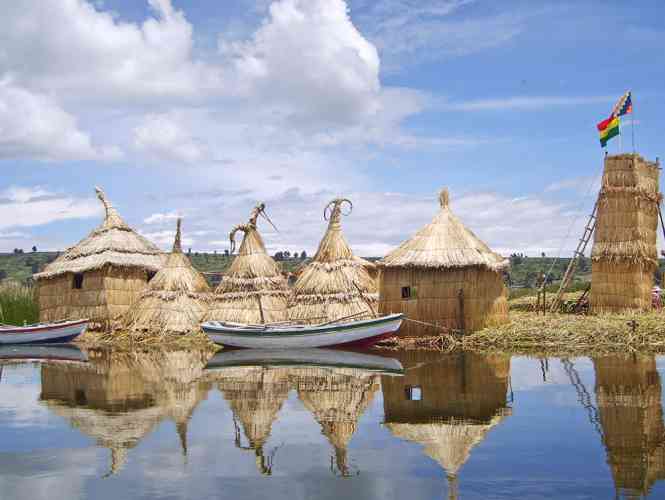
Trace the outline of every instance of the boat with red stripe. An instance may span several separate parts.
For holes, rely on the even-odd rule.
[[[78,320],[68,320],[46,323],[40,323],[22,326],[4,325],[0,325],[0,345],[23,344],[53,344],[70,342],[85,332],[89,322],[88,318]]]

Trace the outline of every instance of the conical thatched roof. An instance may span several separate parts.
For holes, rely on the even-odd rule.
[[[284,321],[286,317],[287,296],[290,290],[278,264],[267,254],[264,243],[257,229],[257,218],[264,210],[264,204],[259,204],[254,208],[247,224],[235,226],[230,234],[231,254],[235,247],[235,235],[239,230],[245,234],[237,255],[215,292],[216,297],[205,319],[211,320],[258,324]]]
[[[316,323],[335,320],[352,316],[356,319],[370,318],[374,315],[375,305],[378,299],[376,284],[365,267],[368,262],[355,256],[344,238],[341,227],[342,206],[345,202],[352,206],[349,200],[339,198],[330,202],[324,212],[324,219],[328,208],[332,206],[328,227],[315,255],[302,271],[294,285],[293,294],[289,304],[289,320]]]
[[[210,289],[206,280],[191,264],[188,258],[182,253],[181,242],[181,220],[178,218],[175,240],[172,251],[169,255],[165,266],[153,278],[135,306],[128,310],[125,322],[127,330],[136,334],[151,334],[155,335],[184,334],[200,332],[200,324],[211,300]]]
[[[74,246],[68,249],[40,273],[34,275],[35,279],[50,278],[66,273],[79,273],[99,269],[106,265],[122,268],[127,267],[136,267],[157,272],[163,263],[163,254],[156,246],[137,233],[126,224],[106,197],[103,191],[97,187],[96,192],[105,209],[105,217],[103,223],[82,240]]]
[[[439,198],[441,208],[431,223],[422,228],[411,238],[403,243],[380,261],[379,266],[384,268],[393,267],[432,268],[440,269],[478,266],[497,271],[507,267],[509,263],[507,259],[494,252],[458,219],[452,212],[449,205],[449,195],[447,189],[442,189]]]
[[[349,470],[347,455],[347,449],[350,441],[357,428],[358,420],[367,409],[380,385],[379,376],[363,374],[358,376],[351,375],[348,370],[335,370],[310,368],[299,371],[297,379],[298,394],[304,405],[314,416],[321,427],[322,432],[334,448],[336,465],[339,473],[343,475],[349,475]]]

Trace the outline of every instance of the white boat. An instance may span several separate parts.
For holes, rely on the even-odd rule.
[[[225,350],[217,353],[209,360],[206,366],[206,371],[221,371],[231,368],[253,366],[276,367],[300,367],[304,366],[326,368],[353,368],[386,375],[403,375],[403,368],[400,362],[396,359],[370,354],[334,349],[314,349],[257,349]]]
[[[50,344],[70,342],[80,335],[86,330],[88,323],[87,319],[80,320],[52,322],[50,323],[42,323],[23,326],[0,325],[0,345],[19,344]]]
[[[399,328],[403,319],[403,314],[398,313],[370,319],[314,325],[291,324],[257,325],[248,325],[226,322],[211,321],[203,323],[201,327],[211,340],[217,344],[234,347],[261,349],[285,349],[342,346],[366,346],[371,345],[382,339],[393,335]]]

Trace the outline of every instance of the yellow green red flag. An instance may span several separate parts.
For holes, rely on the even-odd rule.
[[[597,128],[600,135],[600,139],[601,147],[606,147],[607,142],[612,138],[620,134],[620,120],[619,116],[612,115],[608,118],[597,124]]]

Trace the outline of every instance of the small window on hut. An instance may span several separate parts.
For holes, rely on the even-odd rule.
[[[417,293],[416,287],[410,286],[405,286],[401,288],[401,295],[403,300],[412,299],[412,298],[416,298],[417,294],[416,291]]]
[[[83,273],[75,273],[73,277],[72,288],[75,289],[82,289],[83,285],[84,277]]]
[[[407,400],[412,401],[422,401],[422,390],[421,386],[407,386],[405,389],[405,395]]]
[[[149,282],[153,279],[156,274],[156,272],[154,271],[148,271],[147,274],[147,282]]]

